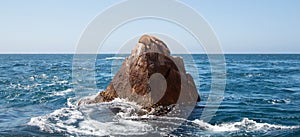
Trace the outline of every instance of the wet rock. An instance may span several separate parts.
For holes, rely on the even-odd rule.
[[[88,104],[93,103],[106,102],[111,101],[116,98],[125,98],[131,101],[137,102],[138,104],[143,106],[143,108],[149,111],[154,110],[154,115],[160,115],[169,112],[174,104],[183,104],[194,103],[200,100],[195,84],[191,75],[186,73],[183,60],[181,57],[171,56],[170,51],[165,43],[161,40],[153,36],[145,35],[140,38],[138,43],[132,51],[130,56],[126,58],[121,67],[114,77],[111,83],[107,86],[106,90],[99,93],[95,99],[89,100],[84,100],[79,102]]]

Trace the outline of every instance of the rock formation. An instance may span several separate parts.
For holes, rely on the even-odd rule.
[[[157,110],[157,108],[161,108],[165,109],[175,104],[183,104],[194,103],[201,100],[197,92],[193,79],[190,74],[187,74],[185,70],[183,61],[181,57],[171,56],[170,51],[164,42],[153,36],[145,35],[140,38],[134,50],[132,50],[131,56],[127,57],[123,63],[119,71],[115,75],[111,83],[107,86],[106,90],[101,92],[92,100],[80,101],[88,104],[92,103],[105,102],[111,101],[116,98],[125,98],[131,101],[137,102],[138,104],[143,106],[146,110],[151,111],[151,109]],[[159,111],[155,114],[159,115]]]

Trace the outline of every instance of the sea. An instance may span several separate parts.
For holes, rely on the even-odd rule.
[[[70,54],[1,54],[0,60],[0,136],[117,136],[176,136],[180,137],[193,136],[280,136],[294,137],[300,136],[300,54],[225,54],[226,76],[226,83],[222,101],[209,121],[202,120],[201,115],[204,109],[211,109],[206,104],[212,89],[211,77],[212,71],[207,55],[203,54],[192,54],[193,61],[186,60],[184,55],[176,55],[183,57],[187,72],[193,75],[196,86],[201,99],[187,118],[181,118],[168,116],[136,115],[141,108],[137,103],[119,98],[109,102],[78,106],[77,104],[80,99],[92,97],[106,88],[116,72],[112,68],[120,66],[125,57],[108,54],[97,55],[94,61],[95,69],[81,68],[94,74],[95,87],[85,87],[84,81],[74,82],[74,55]],[[78,88],[79,84],[83,86]]]

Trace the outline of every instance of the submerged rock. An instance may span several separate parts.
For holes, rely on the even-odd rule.
[[[131,56],[127,57],[123,63],[119,71],[117,72],[112,81],[107,87],[105,91],[100,92],[93,100],[83,100],[79,103],[84,103],[88,104],[95,103],[112,101],[116,98],[124,98],[137,103],[145,109],[149,111],[154,110],[154,114],[159,115],[169,112],[174,104],[185,104],[194,103],[200,100],[195,84],[191,75],[186,73],[183,61],[181,57],[171,56],[170,51],[164,42],[153,36],[145,35],[140,38],[134,50],[132,50]]]

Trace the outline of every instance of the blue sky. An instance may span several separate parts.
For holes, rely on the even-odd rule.
[[[296,0],[203,0],[182,0],[182,2],[193,8],[205,18],[214,30],[220,42],[225,53],[300,53],[300,1]],[[73,53],[81,34],[92,19],[102,11],[120,0],[91,0],[87,1],[71,0],[42,0],[28,0],[24,1],[20,0],[2,0],[0,3],[0,15],[1,19],[0,24],[0,53]],[[124,27],[122,31],[130,31],[134,26],[138,28],[137,22],[133,22],[132,27]],[[115,48],[109,48],[112,46],[107,46],[102,49],[108,52],[115,52]],[[190,49],[189,45],[194,45],[198,43],[191,41],[186,47]],[[148,23],[145,20],[142,24],[150,26],[154,23]],[[107,41],[107,45],[115,43],[115,39],[111,41]],[[169,11],[172,12],[181,12],[179,11]]]

